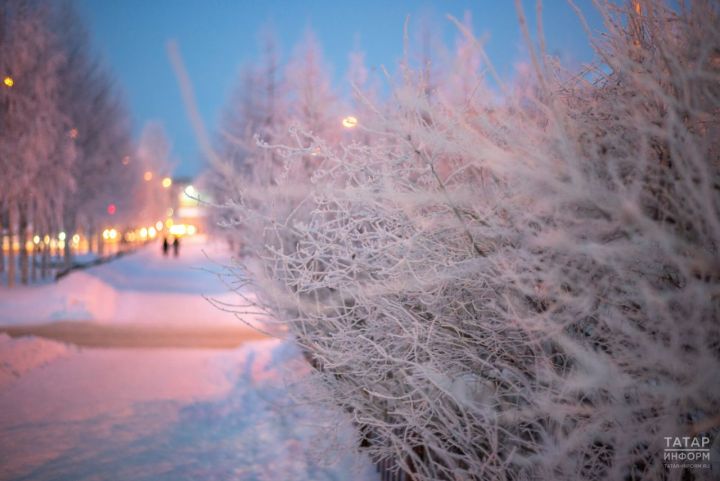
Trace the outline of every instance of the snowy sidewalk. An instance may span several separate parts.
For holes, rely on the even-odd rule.
[[[168,325],[198,324],[207,325],[241,325],[232,314],[216,309],[203,296],[227,303],[238,303],[238,298],[226,286],[216,273],[222,270],[221,265],[229,261],[229,254],[222,245],[206,243],[204,237],[185,239],[178,258],[161,256],[159,244],[150,244],[137,252],[102,265],[71,273],[56,283],[43,285],[0,290],[0,325],[40,324],[58,321],[89,321],[107,323],[144,323]]]
[[[368,461],[350,453],[327,451],[328,458],[340,462],[327,468],[315,459],[318,446],[331,447],[335,442],[327,439],[321,416],[309,408],[292,401],[284,381],[288,372],[298,373],[304,369],[294,348],[277,341],[258,341],[233,351],[183,350],[69,350],[46,366],[32,369],[13,382],[0,387],[0,480],[119,480],[147,481],[220,480],[367,480],[378,479]]]

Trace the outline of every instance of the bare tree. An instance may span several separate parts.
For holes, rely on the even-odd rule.
[[[5,82],[0,103],[4,110],[3,132],[0,136],[0,156],[4,173],[13,180],[3,191],[3,203],[8,214],[11,244],[8,275],[8,284],[13,285],[15,272],[13,233],[17,234],[20,250],[21,282],[28,283],[28,235],[33,211],[48,206],[47,200],[52,199],[55,204],[62,204],[65,192],[75,187],[68,170],[75,159],[69,136],[69,119],[60,108],[58,99],[62,88],[58,73],[65,58],[58,44],[58,39],[48,27],[51,12],[48,7],[29,0],[12,0],[3,4],[1,17],[4,23],[2,30],[3,50],[12,54],[2,56],[0,68],[9,81]],[[41,179],[47,178],[48,172],[55,172],[55,180],[51,186],[42,185]]]

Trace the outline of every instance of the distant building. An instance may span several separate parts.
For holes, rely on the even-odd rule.
[[[204,232],[206,229],[206,224],[208,215],[207,211],[210,199],[205,191],[195,183],[195,179],[187,177],[172,178],[171,195],[173,200],[171,209],[168,213],[168,218],[172,219],[172,223],[180,225],[194,226],[197,232]]]

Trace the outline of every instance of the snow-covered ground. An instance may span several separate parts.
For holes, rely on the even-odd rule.
[[[0,479],[7,480],[219,480],[376,480],[374,469],[367,460],[336,447],[344,441],[341,428],[339,443],[327,437],[327,422],[319,412],[293,399],[286,385],[288,370],[298,375],[297,354],[288,344],[277,341],[257,341],[232,351],[202,350],[147,350],[131,351],[98,349],[70,350],[50,364],[33,369],[0,390]],[[324,465],[329,460],[337,461],[332,466]]]
[[[10,338],[0,333],[0,480],[350,480],[377,480],[372,463],[348,448],[350,427],[346,419],[338,427],[329,412],[297,401],[308,368],[292,344],[274,339],[249,341],[236,349],[87,349],[35,337]],[[108,324],[158,326],[214,326],[239,323],[233,316],[213,308],[200,294],[229,301],[235,300],[216,276],[199,269],[212,267],[203,250],[220,262],[227,261],[227,251],[199,242],[186,244],[179,259],[162,257],[154,246],[133,255],[71,275],[56,284],[0,291],[0,325],[32,324],[62,320]]]

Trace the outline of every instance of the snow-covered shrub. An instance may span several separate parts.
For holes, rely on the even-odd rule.
[[[243,188],[235,218],[254,254],[249,264],[262,308],[295,336],[314,366],[318,396],[329,398],[352,414],[360,430],[361,443],[375,459],[391,459],[418,480],[451,479],[711,479],[709,469],[670,469],[662,464],[666,436],[718,435],[720,404],[720,287],[720,14],[715,3],[701,0],[679,10],[651,1],[602,8],[607,34],[597,46],[602,68],[580,77],[564,70],[541,51],[534,54],[533,88],[507,90],[500,101],[457,102],[429,93],[408,66],[390,101],[363,128],[372,141],[328,146],[318,139],[311,145],[269,146],[284,162],[288,173],[314,155],[320,158],[310,183],[298,183],[288,174],[272,186]]]

